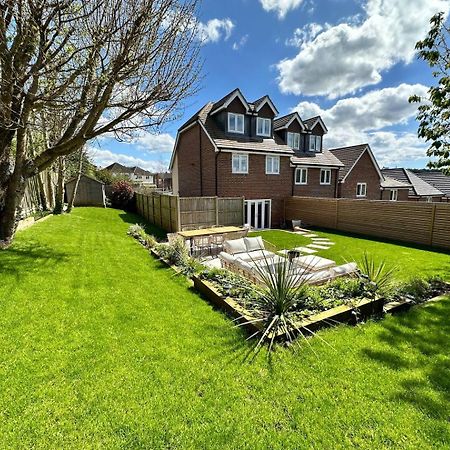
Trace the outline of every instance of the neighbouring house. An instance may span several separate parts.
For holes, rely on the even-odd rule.
[[[172,174],[169,172],[159,172],[154,175],[155,183],[157,188],[163,191],[172,191]]]
[[[444,194],[444,201],[450,202],[450,175],[445,175],[442,171],[438,170],[430,169],[414,169],[410,171],[413,173],[424,181],[436,188]]]
[[[339,171],[339,177],[337,197],[342,198],[366,199],[371,200],[389,200],[393,201],[408,200],[408,191],[412,185],[388,177],[384,177],[368,143],[356,145],[345,147],[330,149],[330,152],[342,162],[344,166]]]
[[[80,178],[74,201],[74,206],[97,206],[104,207],[106,206],[105,185],[101,182],[89,176],[82,174]],[[74,193],[76,178],[73,178],[66,183],[65,188],[67,198],[67,202],[71,200]]]
[[[417,175],[410,170],[402,168],[386,169],[382,169],[382,173],[384,176],[410,185],[408,193],[408,200],[413,201],[440,202],[445,198],[445,194],[440,190]]]
[[[338,172],[344,165],[330,152],[324,149],[323,138],[327,131],[321,117],[314,117],[303,121],[297,112],[278,118],[278,111],[268,95],[252,102],[247,101],[239,89],[235,89],[217,102],[207,104],[181,126],[178,132],[170,164],[173,180],[173,192],[183,197],[194,196],[245,197],[245,222],[258,229],[281,226],[284,220],[284,198],[294,195],[328,197],[334,198],[337,192]]]
[[[113,163],[103,169],[108,171],[115,176],[125,177],[129,178],[131,182],[144,186],[151,186],[155,185],[154,175],[150,172],[137,166],[131,167],[124,166],[118,163]]]

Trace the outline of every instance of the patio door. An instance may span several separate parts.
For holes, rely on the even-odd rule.
[[[271,224],[271,199],[265,199],[263,200],[246,200],[245,203],[244,208],[245,224],[249,224],[253,228],[258,230],[263,229],[270,228]]]

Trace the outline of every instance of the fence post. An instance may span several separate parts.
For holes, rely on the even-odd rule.
[[[435,221],[436,211],[437,205],[436,203],[432,203],[432,214],[431,218],[430,235],[430,246],[434,245],[433,244],[434,227]]]
[[[338,227],[338,223],[339,209],[339,199],[335,199],[336,203],[335,214],[336,215],[335,220],[335,228],[337,231]]]
[[[219,205],[219,200],[217,196],[215,198],[215,223],[218,227],[219,223],[219,208],[218,203]]]
[[[179,195],[176,196],[177,202],[177,230],[175,231],[182,231],[181,216],[180,199]]]

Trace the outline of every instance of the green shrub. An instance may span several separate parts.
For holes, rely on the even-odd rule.
[[[368,295],[374,296],[377,294],[387,296],[391,294],[394,284],[393,284],[395,273],[397,269],[394,267],[388,268],[384,260],[376,264],[373,256],[369,256],[367,252],[364,252],[362,260],[358,264],[359,272],[361,277],[369,282],[366,286],[366,291]]]
[[[129,181],[121,180],[114,182],[110,198],[111,198],[111,203],[114,208],[123,209],[127,210],[132,206],[134,195],[134,191],[133,187]]]

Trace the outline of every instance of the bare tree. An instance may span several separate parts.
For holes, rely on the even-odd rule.
[[[83,160],[85,153],[85,149],[82,147],[79,151],[78,167],[76,175],[74,187],[73,192],[70,198],[68,198],[67,212],[70,213],[73,208],[75,199],[77,194],[78,188],[82,173],[83,165]]]
[[[197,90],[200,70],[198,33],[196,18],[198,0],[54,0],[0,0],[0,240],[6,247],[14,237],[17,208],[23,197],[26,180],[53,164],[57,158],[76,152],[89,140],[107,133],[122,139],[132,136],[134,131],[145,129],[157,131],[162,124],[176,117],[185,99]],[[33,156],[26,138],[28,129],[39,130],[39,121],[33,119],[41,114],[47,118],[58,117],[62,126],[53,128],[44,149]]]

